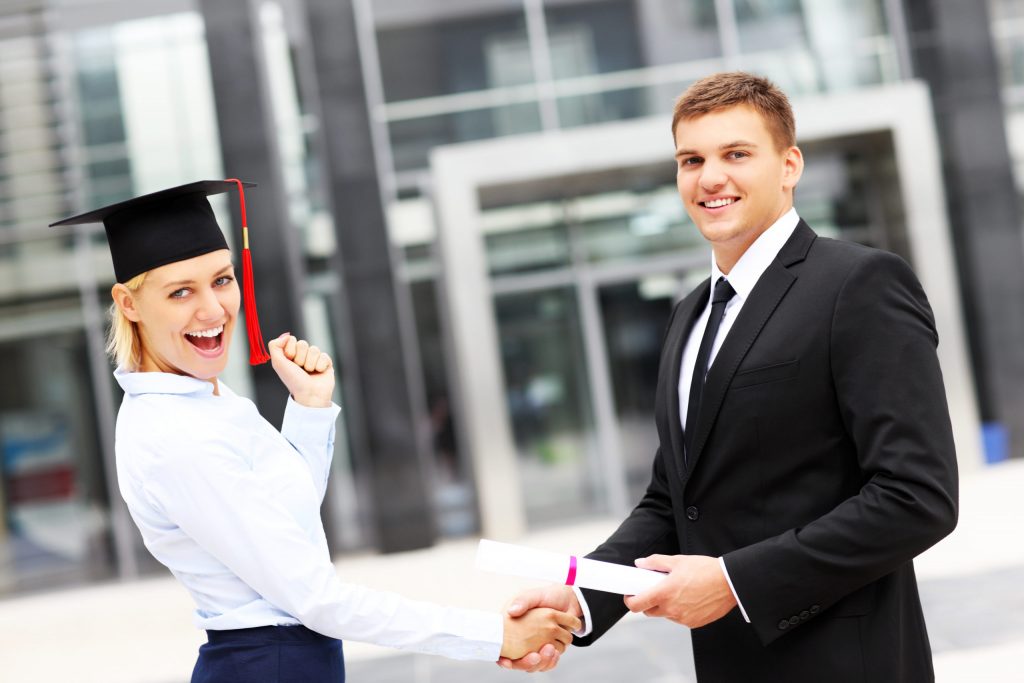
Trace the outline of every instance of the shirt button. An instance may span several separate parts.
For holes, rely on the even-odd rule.
[[[788,619],[790,625],[796,625],[800,623],[800,620],[798,616],[793,616]]]
[[[807,620],[810,616],[809,610],[805,610],[801,612],[799,616],[801,620]]]
[[[698,520],[700,515],[699,510],[696,506],[689,506],[686,510],[686,516],[689,521],[694,522]]]
[[[789,627],[789,623],[788,620],[784,619],[778,623],[778,629],[783,631],[787,629]]]
[[[809,610],[810,614],[813,615],[817,615],[820,610],[820,609],[819,605],[812,605]]]

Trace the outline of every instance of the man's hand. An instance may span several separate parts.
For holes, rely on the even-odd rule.
[[[272,366],[296,402],[307,407],[330,407],[335,382],[333,364],[329,356],[307,342],[286,333],[267,343]]]
[[[690,628],[698,628],[721,618],[733,609],[737,603],[717,558],[695,555],[654,555],[634,561],[637,567],[669,573],[667,577],[654,587],[638,595],[625,597],[625,605],[633,612],[641,612],[650,617],[663,617]]]
[[[512,600],[506,610],[508,616],[516,618],[538,607],[545,607],[569,613],[578,618],[582,616],[582,610],[574,592],[570,589],[562,586],[551,586],[524,591]],[[553,644],[546,644],[539,651],[530,653],[518,659],[500,658],[497,663],[504,668],[522,671],[530,673],[549,670],[557,666],[560,655],[565,650],[565,644],[558,642]]]

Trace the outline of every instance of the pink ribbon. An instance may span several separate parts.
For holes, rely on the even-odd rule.
[[[577,560],[576,556],[570,556],[570,563],[567,578],[564,584],[568,586],[573,586],[575,582],[577,570]]]

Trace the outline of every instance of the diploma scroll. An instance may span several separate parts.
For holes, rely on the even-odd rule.
[[[540,580],[625,595],[635,595],[650,588],[667,576],[659,572],[518,546],[482,539],[479,544],[476,559],[476,568],[487,572]]]

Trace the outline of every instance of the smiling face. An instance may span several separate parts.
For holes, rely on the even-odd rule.
[[[717,264],[727,274],[750,245],[781,216],[792,207],[793,191],[804,167],[800,149],[794,146],[780,150],[762,116],[749,105],[737,105],[679,121],[675,131],[678,190],[688,213],[702,234],[712,244]]]
[[[141,343],[140,371],[173,373],[214,381],[226,366],[230,341],[240,308],[240,293],[234,274],[230,251],[224,249],[156,268],[148,273],[143,285],[133,293],[122,285],[115,285],[112,293],[117,304],[127,318],[137,324]]]

